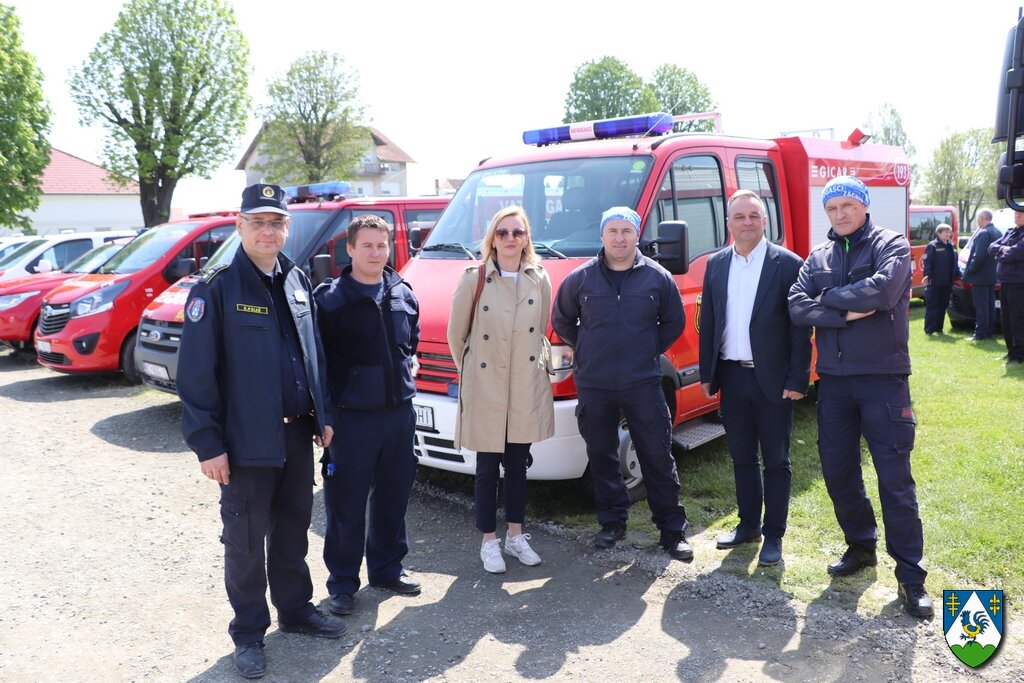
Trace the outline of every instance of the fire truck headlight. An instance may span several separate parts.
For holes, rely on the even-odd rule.
[[[550,380],[552,384],[560,382],[567,378],[572,374],[573,358],[573,348],[564,344],[553,344],[551,347],[551,367],[554,373],[550,375]]]

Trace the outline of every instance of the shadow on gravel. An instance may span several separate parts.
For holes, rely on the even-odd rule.
[[[96,436],[113,445],[137,451],[155,453],[172,453],[189,450],[183,439],[181,431],[181,403],[175,402],[151,406],[129,412],[113,415],[95,423],[90,431]]]
[[[15,352],[8,348],[4,348],[0,345],[0,373],[14,371],[21,371],[35,367],[39,367],[36,362],[34,354],[26,352]]]
[[[0,396],[27,403],[51,403],[83,399],[128,397],[140,394],[144,391],[143,386],[131,385],[119,374],[99,375],[63,375],[56,373],[51,373],[43,377],[11,383],[0,387]],[[0,365],[4,365],[4,359],[0,359]]]

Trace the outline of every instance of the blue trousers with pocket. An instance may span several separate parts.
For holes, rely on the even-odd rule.
[[[398,578],[402,572],[402,562],[408,551],[405,517],[417,466],[414,450],[415,414],[410,401],[396,408],[369,412],[338,409],[333,410],[334,441],[329,449],[331,462],[336,466],[333,475],[324,478],[326,521],[324,560],[330,575],[326,586],[331,595],[356,593],[360,585],[359,572],[365,552],[368,576],[370,583],[385,582]]]
[[[261,642],[271,620],[266,600],[268,581],[271,599],[282,621],[300,622],[313,613],[311,576],[306,560],[312,506],[313,470],[312,444],[313,422],[309,417],[284,425],[286,457],[283,467],[259,467],[230,465],[229,485],[221,485],[222,540],[225,552],[225,586],[234,615],[228,632],[237,646]]]
[[[847,544],[873,549],[877,542],[877,521],[862,478],[860,440],[862,435],[868,446],[877,475],[887,551],[896,563],[895,575],[898,581],[906,583],[923,583],[927,573],[921,562],[923,555],[923,533],[910,459],[915,437],[916,420],[911,405],[908,377],[904,375],[868,375],[842,376],[822,375],[819,382],[817,411],[819,433],[818,444],[824,480]]]

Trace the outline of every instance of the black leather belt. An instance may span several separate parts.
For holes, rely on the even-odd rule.
[[[287,416],[283,417],[283,422],[286,424],[291,423],[304,418],[312,416],[312,412],[306,414],[294,416]]]
[[[745,368],[754,368],[755,366],[753,360],[742,360],[722,359],[726,362],[736,363]]]

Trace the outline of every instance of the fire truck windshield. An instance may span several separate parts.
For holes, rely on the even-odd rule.
[[[430,234],[419,257],[426,259],[469,259],[479,255],[479,248],[490,220],[497,211],[512,204],[523,205],[530,220],[532,235],[538,253],[542,258],[591,257],[601,248],[599,225],[601,213],[612,206],[636,206],[653,162],[650,156],[566,158],[480,170],[470,175],[462,185]]]

